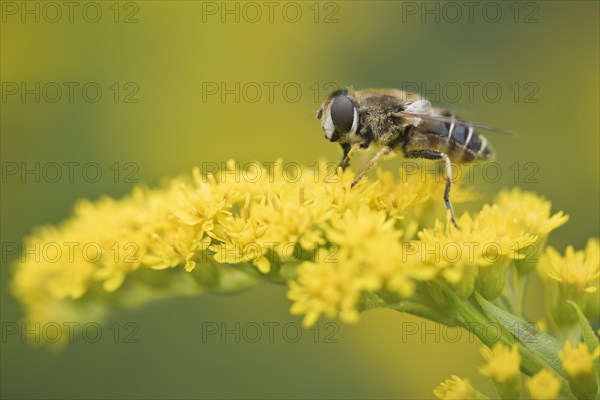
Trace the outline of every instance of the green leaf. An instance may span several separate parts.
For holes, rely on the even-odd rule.
[[[542,361],[553,370],[562,377],[566,378],[562,369],[558,353],[562,348],[559,342],[552,336],[536,328],[534,324],[515,316],[504,310],[499,308],[485,299],[479,293],[475,292],[475,297],[477,301],[487,315],[497,321],[501,328],[510,333],[523,349],[527,350],[536,358]]]
[[[588,347],[591,354],[600,344],[599,340],[589,322],[581,310],[575,302],[568,300],[567,302],[574,308],[578,316],[579,321],[581,326],[583,338]],[[594,362],[594,366],[596,383],[600,386],[600,358],[597,358]]]
[[[510,333],[514,339],[520,346],[520,352],[522,360],[522,367],[530,376],[537,372],[542,368],[546,368],[554,371],[561,382],[561,395],[569,399],[573,399],[576,397],[569,388],[569,384],[564,374],[558,353],[563,348],[558,341],[552,336],[540,331],[536,328],[534,324],[517,317],[487,301],[479,293],[475,292],[475,298],[488,317],[494,319],[501,327],[506,332]]]

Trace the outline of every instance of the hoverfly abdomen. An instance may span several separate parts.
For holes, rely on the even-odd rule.
[[[465,144],[466,150],[472,153],[474,159],[483,160],[492,159],[495,155],[486,137],[476,132],[472,131],[473,128],[468,128],[471,132],[470,139],[468,135],[467,140]]]
[[[458,144],[464,146],[467,142],[468,135],[469,133],[469,129],[467,126],[461,125],[455,125],[453,128],[452,124],[449,129],[449,136],[451,132],[451,138]]]
[[[475,131],[473,127],[459,120],[452,122],[447,122],[424,120],[418,126],[418,130],[423,134],[429,136],[429,147],[448,154],[453,161],[462,162],[466,162],[476,160],[484,160],[492,158],[494,154],[485,137]]]
[[[489,142],[483,150],[480,150],[481,158],[483,159],[492,160],[495,158],[495,154],[494,150],[490,147]]]
[[[435,135],[445,139],[448,135],[450,124],[448,123],[436,121],[424,121],[419,124],[419,129],[425,133]]]

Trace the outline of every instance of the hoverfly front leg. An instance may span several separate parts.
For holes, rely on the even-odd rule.
[[[354,187],[365,174],[378,162],[380,158],[387,155],[391,153],[392,150],[388,147],[382,147],[376,154],[367,164],[363,170],[359,173],[353,182],[352,181],[351,187]]]
[[[343,151],[343,155],[341,160],[339,164],[338,163],[338,168],[342,167],[342,170],[344,170],[349,166],[350,160],[354,152],[360,148],[361,148],[360,144],[355,144],[352,146],[348,143],[342,143],[341,146]]]
[[[446,179],[444,194],[443,196],[446,208],[450,211],[451,215],[451,220],[456,228],[460,229],[456,222],[454,213],[449,197],[451,186],[452,172],[451,163],[450,159],[447,154],[432,150],[417,150],[411,151],[405,154],[407,158],[421,158],[433,160],[438,160],[443,159],[445,163],[446,169]]]
[[[342,158],[338,165],[338,168],[342,168],[342,170],[344,170],[348,167],[350,160],[349,154],[351,149],[351,145],[348,143],[343,143],[341,145],[343,152]]]

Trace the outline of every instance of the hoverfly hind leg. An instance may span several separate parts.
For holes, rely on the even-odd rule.
[[[451,186],[452,175],[452,171],[451,162],[447,154],[443,153],[442,152],[442,156],[445,162],[446,166],[446,180],[444,192],[444,200],[446,208],[450,211],[451,217],[451,221],[456,228],[461,230],[456,221],[454,212],[449,197]]]
[[[406,153],[405,156],[408,158],[420,158],[434,160],[438,160],[443,159],[445,163],[446,176],[445,177],[445,186],[443,198],[447,210],[449,210],[451,215],[451,221],[456,228],[461,230],[456,221],[455,216],[452,205],[450,201],[449,196],[451,188],[452,170],[451,163],[450,159],[447,154],[432,150],[415,150]]]

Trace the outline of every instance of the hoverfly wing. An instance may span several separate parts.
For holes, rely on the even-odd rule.
[[[399,116],[413,118],[418,118],[426,120],[435,121],[446,123],[452,123],[485,131],[504,134],[507,134],[514,137],[518,137],[518,133],[514,131],[507,130],[494,127],[488,126],[470,121],[459,119],[455,117],[436,114],[423,113],[419,113],[407,111],[401,111],[394,114]]]

